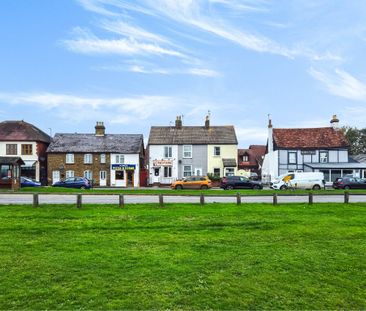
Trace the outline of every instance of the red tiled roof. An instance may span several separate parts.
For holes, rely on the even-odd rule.
[[[265,155],[266,151],[266,146],[264,145],[250,145],[249,149],[238,149],[238,157],[242,156],[246,154],[248,155],[249,161],[247,162],[243,162],[239,161],[241,166],[255,166],[259,164],[257,163],[261,163],[262,157]]]
[[[51,137],[33,125],[23,121],[4,121],[0,123],[0,141],[34,141],[50,143]]]
[[[273,129],[273,137],[274,143],[277,148],[310,148],[341,148],[348,147],[349,143],[344,134],[342,130],[336,130],[331,127],[327,127],[323,128],[307,128]]]

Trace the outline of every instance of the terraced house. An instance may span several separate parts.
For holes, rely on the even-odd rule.
[[[140,173],[144,166],[144,146],[142,134],[106,134],[103,122],[97,122],[94,134],[64,133],[59,133],[55,135],[47,151],[48,157],[48,180],[50,184],[66,178],[83,177],[93,181],[93,185],[103,187],[109,186],[114,187],[140,187]]]
[[[183,126],[182,119],[179,115],[175,122],[175,126],[155,126],[151,127],[148,144],[149,184],[170,184],[175,180],[194,175],[203,176],[208,174],[212,174],[221,177],[235,174],[237,170],[237,146],[238,144],[234,126],[211,126],[208,116],[203,126]]]

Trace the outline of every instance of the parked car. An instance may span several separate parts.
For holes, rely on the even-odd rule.
[[[61,187],[72,188],[85,189],[89,189],[91,188],[91,184],[89,180],[87,178],[81,177],[73,177],[69,178],[66,178],[66,179],[62,181],[56,182],[51,186],[56,187]]]
[[[340,177],[342,178],[337,178],[333,183],[333,188],[338,189],[346,189],[344,190],[353,189],[366,189],[366,181],[365,179],[350,177]]]
[[[257,181],[250,180],[249,178],[241,176],[228,176],[223,178],[222,178],[220,186],[220,188],[227,190],[236,189],[259,189],[257,190],[263,189],[263,187],[261,183]]]
[[[171,184],[171,188],[174,189],[207,189],[212,188],[212,183],[210,179],[206,176],[191,176],[181,180],[179,180]]]
[[[37,181],[31,179],[31,178],[26,177],[22,177],[20,178],[21,182],[21,187],[40,187],[41,185],[41,183]]]
[[[276,190],[281,189],[279,190],[294,189],[308,189],[319,190],[325,186],[324,173],[320,172],[297,172],[295,173],[291,173],[282,175],[277,178],[270,184],[270,188]]]

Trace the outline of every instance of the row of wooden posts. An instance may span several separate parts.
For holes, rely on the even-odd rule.
[[[82,194],[77,194],[76,197],[76,207],[81,209],[82,205]],[[33,207],[38,207],[39,205],[39,194],[33,194]],[[126,205],[125,204],[124,195],[120,194],[119,197],[119,207],[122,208]],[[277,193],[274,193],[272,197],[273,198],[272,202],[273,206],[278,204],[278,197]],[[349,202],[349,192],[345,190],[344,197],[344,203],[348,204]],[[164,206],[164,197],[161,193],[159,196],[159,206],[162,207]],[[308,204],[311,205],[313,204],[313,193],[309,192],[308,197]],[[239,206],[242,202],[242,197],[238,192],[236,196],[236,202]],[[200,194],[200,205],[204,205],[205,203],[205,198],[204,194]]]

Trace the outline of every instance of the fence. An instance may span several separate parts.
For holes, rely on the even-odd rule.
[[[268,203],[274,205],[289,203],[303,203],[311,205],[315,203],[342,203],[347,204],[351,202],[350,198],[352,197],[354,202],[366,202],[366,194],[351,193],[346,190],[343,195],[314,195],[311,191],[307,194],[299,195],[279,194],[275,193],[266,195],[255,196],[251,195],[242,195],[238,193],[234,196],[206,196],[202,193],[198,196],[163,195],[164,194],[154,195],[144,195],[102,194],[97,195],[83,194],[67,194],[63,195],[43,194],[36,193],[31,195],[30,194],[18,195],[7,195],[16,198],[10,203],[0,197],[0,204],[32,204],[35,208],[43,204],[74,204],[78,208],[82,208],[83,204],[115,204],[122,208],[127,204],[146,203],[154,203],[161,207],[168,203],[196,203],[202,206],[208,203],[233,203],[238,205],[252,203]]]

